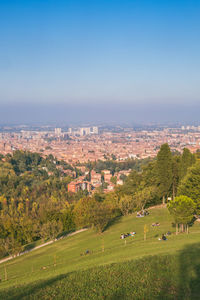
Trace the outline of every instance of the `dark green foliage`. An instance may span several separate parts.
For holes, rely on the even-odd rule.
[[[174,199],[175,195],[176,197],[178,185],[180,180],[180,174],[181,160],[180,156],[173,156],[172,165],[172,170],[173,174],[172,181],[172,193]]]
[[[180,183],[181,176],[186,173],[187,173],[190,168],[190,166],[194,164],[195,160],[194,154],[193,156],[188,149],[184,149],[183,154],[179,155],[172,154],[167,143],[161,146],[159,153],[158,151],[157,159],[148,163],[143,165],[140,172],[133,170],[130,175],[126,178],[123,186],[117,186],[115,190],[118,197],[124,197],[124,195],[131,195],[135,204],[135,208],[140,209],[142,202],[145,207],[160,203],[162,198],[165,202],[166,197],[174,198],[177,194]],[[190,197],[190,191],[187,195]],[[149,189],[150,193],[146,193]],[[200,193],[197,192],[199,196],[200,199]],[[181,194],[185,194],[182,191]],[[196,184],[199,186],[199,183]]]
[[[178,194],[181,195],[185,195],[192,198],[195,202],[198,202],[200,199],[200,163],[198,162],[190,169],[187,175],[181,182],[179,187],[178,190]]]
[[[140,159],[142,160],[134,159],[127,159],[127,160],[123,162],[119,162],[114,159],[113,160],[109,160],[103,161],[99,160],[96,162],[90,162],[86,164],[87,168],[90,170],[94,169],[97,173],[101,173],[104,170],[110,170],[112,175],[114,175],[115,172],[118,172],[122,170],[127,170],[132,169],[137,171],[141,171],[142,166],[146,164],[149,164],[147,163],[153,159],[147,158],[149,159]]]
[[[186,196],[182,195],[177,197],[168,204],[168,208],[170,212],[173,216],[176,224],[183,224],[185,225],[191,223],[191,222],[193,219],[196,207],[194,201],[190,198]]]
[[[186,174],[188,169],[188,168],[192,166],[195,162],[195,156],[186,148],[184,148],[183,153],[181,159],[180,177],[181,180]]]
[[[141,183],[142,179],[142,175],[134,170],[133,170],[128,177],[127,177],[123,186],[119,187],[119,189],[121,192],[121,194],[133,195],[137,190],[139,186]]]
[[[171,152],[168,144],[163,144],[160,149],[157,156],[157,184],[158,182],[159,189],[164,199],[168,194],[170,189],[173,180],[172,165],[172,154]]]
[[[26,171],[30,171],[37,167],[41,162],[42,161],[42,157],[37,153],[26,152],[18,150],[14,152],[12,157],[9,159],[7,160],[11,163],[16,174],[20,174],[25,172]]]
[[[178,195],[185,195],[191,198],[195,202],[197,206],[197,210],[199,211],[200,207],[200,163],[198,162],[190,169],[189,169],[188,173],[182,180],[178,189]]]

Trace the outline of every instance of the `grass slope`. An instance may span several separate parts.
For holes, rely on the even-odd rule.
[[[41,299],[75,299],[124,299],[139,299],[156,299],[155,295],[160,295],[160,299],[176,299],[181,294],[180,290],[184,291],[184,297],[191,297],[191,282],[198,287],[199,283],[194,280],[198,273],[198,258],[200,239],[200,224],[195,224],[190,230],[190,234],[171,235],[166,242],[159,242],[157,237],[169,230],[174,231],[171,225],[171,218],[168,213],[167,209],[158,208],[150,210],[150,215],[144,218],[137,218],[133,215],[119,219],[101,236],[90,230],[62,240],[10,261],[5,264],[8,277],[7,281],[3,280],[0,284],[0,299]],[[129,237],[126,241],[118,239],[122,232],[137,231],[136,238]],[[145,223],[149,230],[146,241],[144,241],[144,227]],[[154,228],[150,227],[152,222],[160,222],[160,227]],[[0,275],[4,280],[4,265],[0,265]],[[79,255],[87,249],[93,253],[86,256]],[[182,285],[181,277],[187,284]],[[102,252],[103,243],[106,249]],[[193,287],[194,294],[197,290]]]

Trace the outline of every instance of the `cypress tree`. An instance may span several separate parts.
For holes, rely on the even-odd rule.
[[[157,160],[157,166],[156,164],[157,170],[157,183],[161,194],[163,199],[163,203],[165,203],[165,199],[167,195],[168,196],[169,191],[172,185],[173,178],[172,165],[172,154],[170,150],[169,146],[167,143],[162,145],[159,152],[158,151]]]

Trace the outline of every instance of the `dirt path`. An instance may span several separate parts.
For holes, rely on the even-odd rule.
[[[18,256],[20,256],[32,251],[36,250],[43,247],[53,243],[61,239],[71,236],[75,235],[79,233],[87,230],[87,228],[83,229],[81,229],[65,236],[63,236],[58,239],[53,241],[53,240],[50,241],[35,247],[35,248],[25,251],[17,255],[13,256],[11,256],[7,258],[0,260],[0,264],[10,260]],[[150,210],[156,208],[162,208],[166,207],[166,204],[160,204],[162,205],[157,205],[149,207],[148,210]]]
[[[162,204],[153,206],[147,208],[147,210],[150,210],[156,208],[166,208],[167,206],[167,204]]]
[[[38,249],[53,243],[64,238],[75,235],[81,232],[88,230],[87,228],[83,228],[85,229],[81,229],[77,231],[71,233],[67,235],[63,236],[58,239],[54,240],[52,240],[43,244],[37,246],[32,249],[22,252],[20,254],[13,256],[11,256],[7,258],[0,260],[0,264],[1,264],[10,260],[18,256],[20,256],[30,252]]]

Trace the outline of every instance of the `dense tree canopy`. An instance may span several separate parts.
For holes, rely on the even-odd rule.
[[[116,185],[115,172],[132,168],[130,175],[123,178],[124,184],[115,186],[114,191],[107,193],[103,192],[104,185],[89,195],[86,191],[80,191],[76,193],[68,193],[67,189],[68,183],[72,180],[65,170],[73,171],[78,176],[82,172],[77,168],[73,167],[63,161],[59,161],[52,155],[43,158],[40,154],[17,150],[12,155],[0,156],[0,257],[7,254],[19,253],[26,244],[40,239],[44,240],[53,239],[64,232],[74,230],[81,227],[94,227],[98,232],[102,232],[113,218],[133,212],[161,202],[163,197],[169,196],[173,198],[177,195],[184,195],[191,198],[191,201],[171,202],[181,206],[183,211],[189,210],[188,220],[191,215],[190,206],[194,200],[196,212],[200,212],[200,165],[198,161],[194,166],[195,158],[188,149],[184,149],[183,154],[172,154],[168,145],[164,144],[160,149],[156,159],[138,160],[128,160],[124,162],[119,162],[115,160],[110,161],[89,163],[85,165],[90,171],[93,169],[99,172],[105,169],[109,169],[113,175],[112,180]],[[173,214],[174,210],[171,205],[170,209]]]

